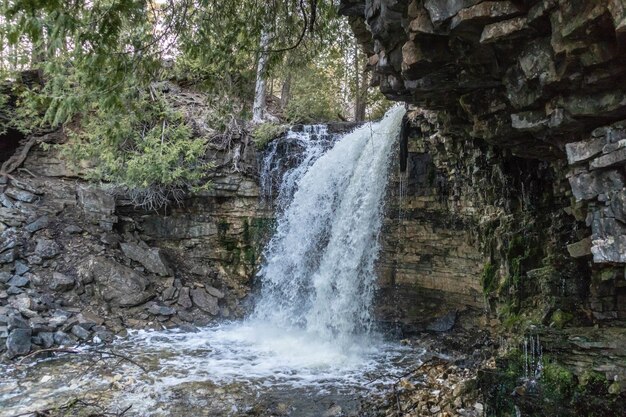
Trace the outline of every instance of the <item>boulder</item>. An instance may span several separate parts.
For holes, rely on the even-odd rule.
[[[170,269],[168,266],[166,261],[162,255],[160,249],[156,248],[146,248],[134,243],[121,243],[120,246],[124,254],[129,258],[141,264],[149,271],[158,275],[167,276],[172,274]]]
[[[29,285],[30,281],[27,277],[16,275],[10,280],[9,279],[8,285],[18,287],[24,287]]]
[[[74,286],[75,282],[74,278],[68,276],[57,272],[53,272],[52,276],[52,280],[49,285],[49,288],[54,291],[63,292],[71,290]]]
[[[104,300],[115,306],[126,307],[131,307],[144,303],[154,296],[153,291],[148,289],[148,283],[147,279],[136,271],[107,258],[101,257],[93,257],[86,262],[79,272],[83,282],[93,280],[97,289],[99,296]]]
[[[156,304],[152,304],[148,309],[148,312],[155,315],[170,316],[176,314],[176,309],[171,307],[161,306],[160,306]]]
[[[35,254],[43,259],[48,259],[52,258],[56,256],[60,253],[60,248],[58,244],[54,241],[49,239],[39,239],[36,246],[35,250]]]
[[[209,294],[202,288],[192,289],[190,295],[193,302],[199,309],[212,315],[217,315],[219,312],[218,299]]]
[[[32,331],[30,328],[26,329],[22,328],[18,328],[10,332],[6,342],[7,354],[10,358],[18,356],[25,355],[29,353],[31,348],[31,343]]]
[[[47,227],[49,223],[49,217],[47,216],[42,216],[31,223],[25,226],[25,229],[30,232],[33,233]]]
[[[16,200],[27,203],[31,203],[38,199],[36,195],[28,191],[19,189],[18,188],[10,187],[5,192],[6,195]]]
[[[205,287],[205,289],[209,294],[216,298],[220,299],[224,298],[224,293],[216,288],[209,286]]]
[[[18,275],[23,275],[27,273],[30,269],[30,267],[26,264],[25,263],[20,261],[16,261],[15,264],[15,273]]]
[[[186,309],[190,309],[193,305],[190,294],[190,288],[186,287],[181,287],[178,299],[178,304],[182,307]]]
[[[87,341],[90,337],[90,332],[82,326],[80,325],[74,325],[73,327],[72,325],[71,333],[75,336],[80,340]]]

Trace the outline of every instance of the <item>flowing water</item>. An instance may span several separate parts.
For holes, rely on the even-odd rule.
[[[0,369],[8,377],[0,381],[0,415],[10,415],[59,403],[72,397],[96,398],[119,411],[132,406],[125,415],[198,415],[217,416],[262,415],[321,416],[329,410],[341,408],[343,415],[359,415],[359,398],[382,391],[409,367],[419,362],[419,353],[383,339],[376,330],[371,311],[375,290],[374,266],[379,250],[378,240],[392,150],[398,136],[403,109],[396,106],[380,122],[365,125],[342,137],[333,136],[319,126],[288,133],[282,146],[291,144],[298,152],[287,152],[288,161],[280,157],[275,144],[270,147],[264,160],[262,176],[264,187],[278,187],[276,232],[265,250],[265,261],[258,275],[261,285],[254,309],[244,322],[224,323],[195,332],[169,331],[140,331],[116,342],[113,349],[132,359],[134,363],[84,348],[85,354],[46,360],[29,367]],[[281,172],[281,181],[276,181],[276,172]],[[265,196],[276,195],[270,189]]]

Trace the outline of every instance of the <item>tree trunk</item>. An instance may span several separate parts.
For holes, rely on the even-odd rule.
[[[268,55],[267,51],[269,46],[270,37],[268,32],[264,30],[261,35],[259,46],[260,46],[259,58],[257,66],[255,92],[253,107],[253,115],[252,122],[256,124],[263,123],[266,113],[266,82],[265,78],[268,60]]]
[[[284,111],[285,110],[289,102],[291,93],[291,88],[292,76],[291,72],[288,72],[282,86],[281,93],[281,107]]]
[[[361,122],[365,120],[367,97],[367,91],[368,85],[367,74],[364,66],[362,71],[359,62],[361,57],[360,56],[358,46],[359,45],[355,44],[354,54],[355,76],[355,101],[354,120],[357,122]]]

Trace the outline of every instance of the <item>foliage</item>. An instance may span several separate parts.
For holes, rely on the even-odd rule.
[[[69,131],[70,146],[63,146],[63,153],[74,163],[89,161],[95,165],[89,172],[90,178],[110,182],[126,189],[136,205],[157,209],[172,199],[179,200],[186,190],[196,191],[209,185],[204,179],[204,175],[211,165],[203,159],[206,151],[207,138],[192,137],[191,128],[181,113],[174,110],[164,98],[157,93],[154,98],[147,94],[139,94],[135,97],[128,97],[129,110],[123,117],[116,111],[105,108],[95,109],[89,118],[78,129]]]
[[[264,123],[257,126],[252,133],[253,138],[255,144],[258,149],[262,149],[267,146],[270,141],[278,137],[283,134],[286,130],[286,126],[272,123]]]
[[[481,275],[481,279],[480,277],[482,287],[485,294],[487,295],[493,292],[497,289],[498,282],[497,281],[497,267],[490,262],[486,262],[484,266]]]
[[[220,138],[229,146],[231,138],[243,135],[241,120],[249,117],[249,106],[253,97],[256,61],[261,52],[269,53],[268,76],[279,81],[293,78],[292,100],[281,110],[288,122],[312,122],[332,120],[347,116],[355,92],[349,72],[353,59],[350,54],[355,44],[346,22],[337,18],[335,3],[330,0],[288,0],[273,2],[214,0],[97,0],[91,1],[33,0],[6,0],[0,6],[0,77],[16,80],[25,69],[38,75],[36,83],[17,83],[11,117],[0,118],[0,130],[11,126],[27,135],[63,127],[71,136],[66,154],[89,162],[93,168],[89,178],[109,182],[120,189],[126,189],[136,203],[155,207],[181,195],[184,189],[192,190],[200,184],[207,167],[203,152],[206,141]],[[193,85],[205,94],[211,111],[206,112],[203,122],[210,137],[199,138],[187,121],[160,97],[155,97],[154,84],[169,80],[184,86]],[[259,38],[263,32],[271,34],[270,51],[258,51]],[[0,94],[0,113],[7,113],[8,100]],[[375,108],[376,116],[386,106]],[[379,94],[374,101],[380,105],[381,98]]]

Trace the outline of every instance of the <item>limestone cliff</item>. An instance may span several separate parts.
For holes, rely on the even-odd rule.
[[[624,171],[626,163],[626,96],[623,85],[626,80],[626,2],[619,0],[526,0],[514,1],[458,0],[342,0],[340,10],[349,20],[355,35],[368,55],[374,83],[389,99],[407,102],[414,110],[409,122],[401,162],[407,171],[396,176],[382,258],[383,300],[379,307],[389,320],[398,320],[404,328],[427,328],[427,318],[457,310],[486,310],[487,323],[512,337],[538,332],[545,341],[544,351],[579,374],[598,370],[613,382],[626,380],[625,366],[626,318],[626,233]],[[612,390],[626,389],[622,381],[614,383]],[[592,326],[608,329],[604,332],[593,331]]]

